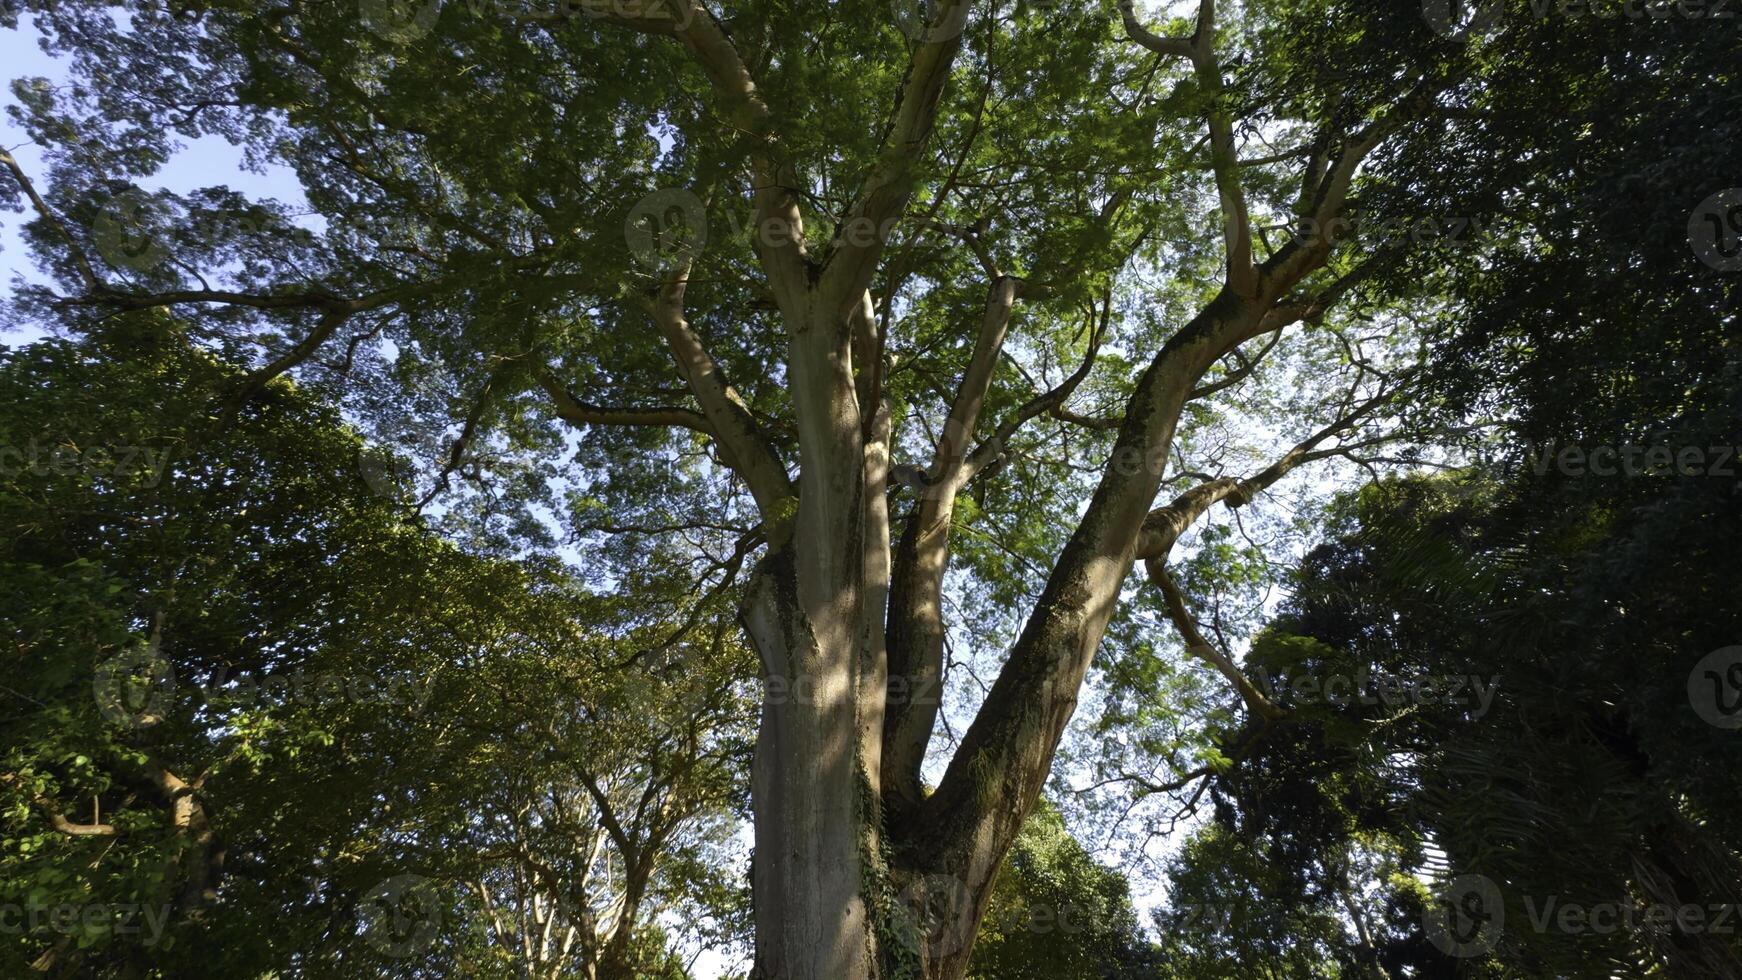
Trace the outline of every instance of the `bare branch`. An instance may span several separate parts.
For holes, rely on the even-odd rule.
[[[9,151],[0,150],[0,164],[4,164],[27,196],[40,217],[55,228],[66,243],[82,279],[90,290],[102,290],[105,284],[96,274],[93,267],[65,225],[38,193],[27,175]]]
[[[1194,400],[1203,398],[1238,384],[1251,375],[1262,360],[1281,340],[1282,333],[1279,327],[1274,335],[1256,355],[1246,359],[1237,348],[1231,353],[1241,362],[1240,367],[1216,382],[1195,387],[1189,399]]]
[[[975,473],[995,460],[1018,430],[1029,421],[1046,412],[1060,419],[1095,428],[1117,428],[1124,421],[1089,419],[1064,410],[1064,404],[1092,371],[1109,326],[1111,315],[1111,290],[1104,292],[1098,318],[1091,310],[1090,338],[1082,361],[1076,370],[1057,386],[1032,398],[1009,417],[974,452],[967,463]]]
[[[1164,557],[1146,560],[1145,567],[1151,580],[1161,589],[1169,615],[1185,640],[1187,652],[1209,663],[1231,683],[1252,711],[1261,717],[1273,720],[1283,717],[1285,712],[1266,697],[1228,656],[1204,637],[1186,607],[1180,590],[1166,569]]]
[[[686,408],[660,406],[644,408],[626,408],[601,406],[579,399],[556,379],[547,366],[540,365],[534,369],[535,378],[552,400],[559,417],[577,427],[598,425],[617,426],[665,426],[686,428],[712,436],[706,417],[700,413]]]
[[[1006,336],[1015,301],[1022,291],[1021,280],[1002,276],[994,279],[989,288],[980,329],[967,371],[963,374],[928,471],[928,482],[935,486],[954,479],[967,456]]]
[[[433,486],[418,503],[418,510],[427,505],[438,495],[449,488],[451,477],[463,464],[467,453],[477,437],[487,415],[492,407],[496,393],[513,364],[512,359],[498,357],[499,363],[491,372],[463,421],[461,431],[448,451],[448,457]]]

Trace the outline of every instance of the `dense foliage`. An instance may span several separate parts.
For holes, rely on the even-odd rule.
[[[1149,7],[1092,0],[510,3],[33,1],[0,6],[0,25],[35,32],[64,77],[15,80],[8,114],[34,146],[0,153],[35,275],[15,281],[7,323],[44,337],[0,354],[0,971],[73,977],[460,976],[774,980],[1742,976],[1742,637],[1737,634],[1742,424],[1742,32],[1719,5],[1269,1]],[[282,200],[158,181],[191,141],[271,174]],[[1634,912],[1691,909],[1701,922],[1635,923]]]
[[[1499,125],[1464,163],[1531,170],[1530,238],[1498,251],[1485,269],[1457,281],[1455,314],[1441,330],[1430,372],[1437,398],[1421,407],[1454,423],[1491,419],[1463,441],[1473,465],[1436,477],[1378,483],[1343,501],[1328,526],[1328,540],[1300,566],[1292,599],[1255,644],[1247,668],[1276,677],[1302,721],[1263,735],[1217,789],[1217,817],[1183,871],[1192,881],[1231,865],[1221,849],[1230,838],[1262,860],[1243,877],[1292,916],[1337,915],[1351,896],[1370,905],[1366,960],[1393,974],[1432,970],[1435,921],[1457,922],[1466,909],[1439,906],[1419,882],[1451,879],[1455,902],[1477,895],[1491,917],[1461,937],[1438,934],[1473,976],[1485,967],[1528,976],[1738,976],[1742,961],[1734,918],[1742,889],[1742,832],[1735,717],[1738,487],[1732,456],[1742,436],[1737,279],[1690,248],[1688,227],[1703,223],[1696,204],[1733,178],[1739,104],[1735,85],[1680,86],[1675,77],[1733,77],[1733,55],[1702,44],[1698,25],[1668,24],[1626,46],[1603,44],[1626,24],[1585,23],[1511,32],[1509,75],[1549,82],[1565,122],[1546,133]],[[1328,677],[1442,681],[1430,696],[1335,700],[1320,683]],[[1496,97],[1526,98],[1519,87],[1495,86]],[[1333,944],[1324,959],[1360,963]]]

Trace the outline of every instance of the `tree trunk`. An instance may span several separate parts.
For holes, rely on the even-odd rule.
[[[902,848],[898,839],[910,836],[914,825],[885,828],[876,761],[883,699],[855,696],[869,686],[882,687],[882,677],[866,667],[875,661],[875,644],[821,642],[823,636],[852,641],[851,622],[816,622],[803,603],[802,575],[789,549],[769,557],[756,572],[743,623],[763,660],[769,694],[764,701],[752,782],[755,834],[753,885],[757,980],[872,980],[897,977],[950,980],[964,975],[972,940],[989,895],[994,860],[972,879],[945,857]],[[1008,826],[1019,827],[1022,816],[1011,812]]]
[[[936,794],[912,800],[930,724],[891,742],[884,718],[900,728],[904,707],[891,707],[890,663],[924,671],[931,658],[884,647],[914,642],[915,632],[893,628],[903,609],[889,608],[890,544],[886,507],[887,417],[879,407],[867,432],[862,432],[849,329],[795,330],[791,358],[803,460],[797,505],[771,523],[769,550],[748,587],[742,618],[767,683],[752,782],[755,834],[753,873],[757,980],[870,980],[891,977],[955,980],[964,974],[994,876],[1040,793],[1084,674],[1139,546],[1139,532],[1161,480],[1176,420],[1198,376],[1257,326],[1250,311],[1224,296],[1170,343],[1133,393],[1119,445],[1131,465],[1109,467],[1086,522],[1078,530]],[[903,758],[893,776],[882,754],[893,743]],[[937,506],[919,506],[916,520],[935,520]],[[965,444],[944,454],[959,463]],[[951,478],[944,493],[954,495],[961,479]]]
[[[743,621],[762,659],[767,685],[752,776],[755,840],[753,871],[756,937],[756,977],[766,980],[858,979],[878,977],[875,930],[866,894],[876,875],[866,858],[878,848],[874,827],[874,787],[870,785],[856,743],[854,683],[857,656],[846,621],[826,610],[817,618],[807,616],[794,555],[788,549],[767,558],[753,582]]]

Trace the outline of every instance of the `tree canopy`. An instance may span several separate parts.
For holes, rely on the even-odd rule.
[[[1742,213],[1736,28],[1719,4],[1548,5],[1258,0],[1154,6],[1069,0],[231,2],[25,2],[0,9],[0,25],[34,31],[65,77],[14,80],[9,111],[36,161],[0,154],[36,275],[15,280],[8,320],[53,336],[0,352],[7,708],[0,729],[0,964],[57,975],[685,977],[738,970],[758,980],[1069,977],[1738,975],[1737,939],[1714,923],[1742,882],[1735,762],[1742,673],[1734,616]],[[189,143],[221,144],[284,183],[284,200],[158,180]],[[1702,923],[1596,930],[1597,911],[1699,908]]]

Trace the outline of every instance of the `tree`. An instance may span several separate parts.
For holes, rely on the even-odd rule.
[[[385,632],[361,624],[356,608],[326,621],[313,612],[347,579],[400,581],[421,560],[416,541],[395,533],[389,511],[362,485],[355,468],[355,441],[318,408],[281,392],[225,420],[206,397],[235,377],[212,354],[189,345],[174,324],[157,312],[123,316],[90,345],[48,342],[4,354],[4,416],[14,437],[3,494],[8,598],[6,755],[0,767],[6,798],[5,894],[29,916],[24,942],[6,948],[10,966],[69,976],[105,968],[137,973],[156,957],[174,963],[191,954],[244,971],[260,963],[272,939],[242,940],[232,920],[211,910],[227,869],[276,860],[312,865],[309,845],[334,821],[356,820],[370,802],[365,787],[330,779],[355,726],[296,707],[304,680],[323,677],[341,684],[364,664],[380,695],[369,700],[385,716],[414,710],[428,685],[402,684],[408,664]],[[270,789],[324,798],[326,806],[288,835]],[[331,508],[316,515],[303,502],[318,487],[331,493]],[[200,949],[195,937],[225,937],[220,953]],[[284,686],[237,685],[267,675]],[[71,908],[77,929],[52,919]]]
[[[678,939],[714,946],[741,939],[735,914],[743,869],[733,838],[748,754],[741,691],[729,681],[743,671],[747,652],[731,644],[724,619],[711,629],[716,649],[668,655],[660,674],[616,670],[623,660],[654,660],[669,650],[670,626],[652,636],[554,635],[511,656],[493,656],[468,673],[474,686],[462,703],[432,706],[476,738],[471,755],[452,764],[477,776],[442,785],[439,799],[421,801],[415,819],[426,826],[405,828],[425,847],[436,877],[464,889],[465,920],[481,923],[488,946],[463,959],[467,975],[632,980],[670,970],[688,976]],[[587,615],[590,630],[610,622],[594,608]],[[708,914],[720,919],[709,931],[702,921]]]
[[[989,980],[1107,980],[1153,976],[1156,968],[1154,952],[1142,938],[1125,877],[1099,863],[1069,834],[1057,809],[1043,800],[1026,822],[994,884],[967,976]]]
[[[1531,189],[1532,234],[1490,253],[1487,268],[1457,282],[1455,313],[1436,335],[1418,410],[1465,432],[1466,465],[1435,479],[1388,480],[1351,495],[1332,511],[1328,538],[1301,563],[1293,597],[1254,644],[1247,668],[1312,684],[1277,684],[1291,720],[1251,740],[1249,730],[1223,742],[1235,762],[1217,783],[1215,835],[1257,855],[1261,866],[1243,877],[1293,914],[1334,914],[1351,853],[1390,862],[1364,874],[1367,890],[1391,896],[1375,959],[1393,975],[1742,976],[1742,950],[1733,931],[1709,923],[1734,916],[1742,870],[1733,686],[1736,519],[1734,472],[1719,460],[1742,432],[1737,400],[1735,230],[1707,201],[1722,190],[1738,107],[1735,86],[1719,84],[1673,98],[1674,77],[1735,77],[1735,36],[1713,40],[1700,22],[1666,22],[1612,44],[1635,25],[1597,20],[1523,25],[1506,33],[1508,57],[1493,94],[1511,107],[1487,124],[1485,143],[1416,187],[1462,207],[1472,169],[1525,169],[1549,176]],[[1398,703],[1335,701],[1314,690],[1327,677],[1439,681],[1442,693]],[[1551,93],[1566,122],[1544,133],[1517,126],[1518,106]],[[1181,869],[1191,881],[1222,875],[1232,862],[1214,855]]]
[[[452,513],[477,516],[474,546],[506,553],[549,545],[535,511],[554,494],[519,461],[570,452],[585,476],[563,502],[568,529],[598,544],[625,590],[673,578],[673,564],[635,562],[650,552],[698,564],[699,595],[733,594],[765,685],[753,778],[756,976],[770,978],[961,977],[999,867],[1038,798],[1108,623],[1129,616],[1125,579],[1140,558],[1184,641],[1261,717],[1275,709],[1199,626],[1166,565],[1180,534],[1217,504],[1238,508],[1303,464],[1338,454],[1374,465],[1413,354],[1401,317],[1372,337],[1337,309],[1385,280],[1413,240],[1364,227],[1366,195],[1395,204],[1417,168],[1482,110],[1481,49],[1435,33],[1419,14],[1328,3],[1201,4],[1193,18],[1151,27],[1126,3],[1116,20],[1092,6],[929,4],[924,13],[867,2],[711,10],[691,0],[580,9],[445,5],[204,4],[135,11],[121,24],[96,2],[26,5],[73,56],[81,82],[68,92],[21,85],[24,121],[51,155],[46,196],[6,159],[36,214],[32,243],[62,289],[27,291],[21,309],[96,319],[118,310],[174,307],[195,321],[198,340],[256,344],[251,390],[289,372],[386,430],[407,419],[440,453],[423,504],[454,492]],[[223,136],[296,171],[320,229],[299,227],[290,209],[212,188],[193,195],[145,194],[127,183],[160,165],[171,134]],[[987,636],[1003,662],[929,794],[921,789],[944,698],[947,590],[1027,615]],[[1225,401],[1286,335],[1285,351],[1321,383],[1289,401],[1291,434],[1269,459],[1214,444]],[[951,881],[933,931],[914,937],[901,900]],[[652,457],[669,473],[624,472],[623,459]],[[750,233],[703,243],[702,231],[729,223]]]
[[[1274,860],[1243,841],[1241,830],[1214,822],[1193,836],[1171,866],[1169,904],[1156,915],[1165,967],[1161,976],[1183,980],[1238,975],[1270,977],[1391,977],[1377,966],[1378,955],[1388,938],[1381,930],[1386,923],[1386,903],[1374,903],[1362,890],[1375,879],[1387,886],[1384,865],[1336,882],[1329,894],[1305,894],[1287,878],[1296,869]]]
[[[154,311],[123,314],[89,337],[0,351],[0,422],[13,437],[0,474],[0,525],[5,527],[6,718],[0,726],[0,900],[13,940],[0,955],[9,972],[70,976],[250,975],[301,968],[336,976],[398,974],[627,977],[683,972],[679,946],[735,935],[730,830],[745,766],[736,659],[726,619],[669,624],[650,637],[556,566],[468,555],[407,516],[392,479],[393,458],[368,447],[325,404],[281,380],[238,406],[249,373],[190,343],[182,325]],[[663,675],[623,674],[617,662],[663,658]],[[660,703],[682,724],[654,723]]]

